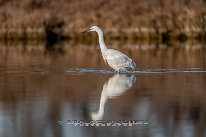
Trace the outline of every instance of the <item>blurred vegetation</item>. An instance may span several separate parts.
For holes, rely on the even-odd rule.
[[[111,34],[113,39],[117,38],[120,39],[124,38],[128,40],[135,40],[142,37],[147,39],[148,37],[154,39],[167,40],[176,39],[181,40],[194,39],[205,40],[206,30],[206,0],[146,0],[102,0],[98,1],[94,0],[0,0],[0,39],[5,40],[11,39],[15,40],[35,39],[39,40],[44,39],[49,40],[67,39],[79,37],[79,32],[93,25],[98,25],[104,29],[105,33]]]

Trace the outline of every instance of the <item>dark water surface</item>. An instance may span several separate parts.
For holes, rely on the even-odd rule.
[[[63,47],[57,46],[49,49],[41,45],[17,45],[10,46],[0,45],[0,137],[95,137],[100,136],[104,137],[108,136],[131,137],[137,136],[146,137],[157,137],[170,136],[181,137],[206,136],[206,50],[204,45],[200,44],[199,45],[191,44],[167,46],[163,45],[154,45],[150,44],[144,45],[112,46],[112,48],[118,49],[129,56],[137,63],[137,70],[117,74],[104,63],[98,46],[77,45],[65,43]],[[90,126],[95,122],[90,120],[98,120],[103,124]],[[85,120],[83,125],[77,124],[81,120]],[[86,122],[91,124],[86,126]]]

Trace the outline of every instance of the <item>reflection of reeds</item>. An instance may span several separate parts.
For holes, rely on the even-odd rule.
[[[101,54],[99,50],[99,46],[91,45],[90,46],[71,44],[64,46],[63,50],[65,54],[63,54],[59,51],[45,52],[46,48],[42,45],[28,45],[24,46],[20,44],[15,46],[0,46],[0,56],[1,54],[0,62],[3,67],[9,71],[13,71],[13,67],[16,63],[16,69],[18,67],[20,72],[24,72],[24,66],[29,68],[31,71],[35,71],[35,67],[29,67],[31,61],[35,65],[37,70],[41,66],[45,66],[46,69],[70,67],[81,67],[90,68],[91,66],[95,68],[100,67],[106,67],[102,59]],[[157,67],[166,68],[182,68],[194,66],[198,66],[200,68],[204,68],[205,62],[204,54],[205,50],[205,46],[200,44],[177,44],[171,47],[165,45],[159,44],[159,45],[148,43],[139,44],[130,46],[131,45],[126,45],[118,48],[119,44],[109,45],[107,46],[112,48],[119,49],[123,52],[129,55],[133,59],[135,60],[140,68],[159,68]]]
[[[12,135],[31,136],[43,136],[46,134],[53,134],[57,136],[65,135],[64,130],[68,130],[75,133],[69,128],[63,128],[63,125],[58,125],[57,121],[64,119],[89,119],[88,116],[91,111],[99,101],[100,94],[103,85],[112,74],[77,73],[73,74],[65,71],[69,68],[106,68],[102,59],[101,54],[97,45],[92,45],[88,46],[81,44],[71,44],[65,45],[63,49],[66,54],[63,54],[57,50],[47,52],[43,45],[7,45],[5,46],[1,44],[0,49],[0,92],[1,116],[4,120],[0,124],[4,131],[11,131],[1,133],[2,136]],[[195,134],[203,134],[205,125],[206,106],[205,81],[206,77],[204,73],[172,73],[170,74],[136,74],[136,84],[125,94],[109,102],[108,111],[110,118],[123,118],[131,120],[131,118],[138,118],[140,109],[142,104],[144,112],[142,112],[148,119],[150,128],[146,128],[144,135],[147,133],[153,137],[156,132],[149,130],[156,129],[160,129],[157,134],[170,134],[170,131],[175,133],[182,132],[186,134],[188,125],[190,126],[189,130],[195,131]],[[138,64],[137,68],[186,68],[191,67],[206,68],[205,48],[204,45],[190,43],[184,44],[177,44],[170,46],[147,43],[141,44],[119,47],[120,44],[109,45],[108,47],[121,48],[121,51],[129,55]],[[130,131],[122,129],[117,133],[125,134],[125,133],[134,135],[138,132],[136,126],[135,129]],[[104,134],[111,133],[116,135],[116,130],[112,130],[112,128],[105,128]],[[92,127],[83,129],[91,134]],[[182,120],[189,121],[187,125],[181,125]],[[147,98],[144,105],[144,98]],[[98,127],[93,130],[99,130]]]
[[[29,45],[25,46],[19,45],[14,46],[1,46],[0,49],[0,71],[1,76],[0,83],[0,87],[1,101],[6,103],[11,101],[10,95],[6,99],[3,94],[11,93],[14,99],[18,102],[22,98],[18,98],[19,94],[24,94],[22,88],[26,88],[26,94],[30,94],[27,88],[31,88],[34,84],[39,85],[36,87],[42,87],[46,88],[48,84],[49,86],[56,85],[57,90],[62,89],[67,87],[67,79],[66,75],[61,75],[66,72],[60,71],[69,68],[78,68],[76,67],[85,68],[108,68],[104,63],[102,59],[100,51],[98,46],[72,45],[64,46],[63,50],[65,54],[62,54],[59,50],[50,52],[45,52],[45,47],[41,45]],[[181,45],[177,45],[172,47],[168,47],[164,45],[157,45],[141,44],[137,45],[121,47],[121,51],[129,55],[138,64],[138,68],[187,68],[192,67],[205,68],[205,64],[206,64],[204,55],[205,47],[200,45],[195,46],[192,44]],[[182,92],[192,92],[198,89],[200,94],[204,92],[204,80],[202,80],[205,74],[200,74],[195,77],[191,77],[191,81],[195,83],[192,88],[181,88],[181,85],[188,85],[186,79],[187,75],[183,75],[183,77],[178,77],[174,82],[173,79],[176,75],[169,75],[169,74],[163,77],[169,80],[165,80],[164,86],[172,87],[176,89],[182,90]],[[147,79],[150,87],[155,89],[162,86],[161,83],[155,82],[155,78],[153,79]],[[77,83],[73,83],[72,89],[67,92],[77,92],[74,88],[79,88]],[[55,84],[56,81],[61,81],[61,80],[65,82],[61,83],[66,87],[59,87],[58,83]],[[47,75],[47,73],[54,71],[57,76]],[[141,90],[141,85],[144,86],[144,82],[138,84]],[[85,92],[81,95],[87,95],[87,92]],[[109,47],[117,48],[115,45]],[[84,83],[86,85],[90,83]],[[177,80],[180,81],[176,83]],[[93,85],[91,88],[95,86]],[[28,85],[25,87],[23,86]]]

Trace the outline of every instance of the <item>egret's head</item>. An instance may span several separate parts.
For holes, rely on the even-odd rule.
[[[102,30],[97,26],[92,26],[91,28],[81,33],[84,33],[92,31],[96,31],[96,32],[100,30]]]

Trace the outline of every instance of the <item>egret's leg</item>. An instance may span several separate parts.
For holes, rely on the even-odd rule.
[[[116,74],[120,73],[120,70],[115,70],[115,72]]]

